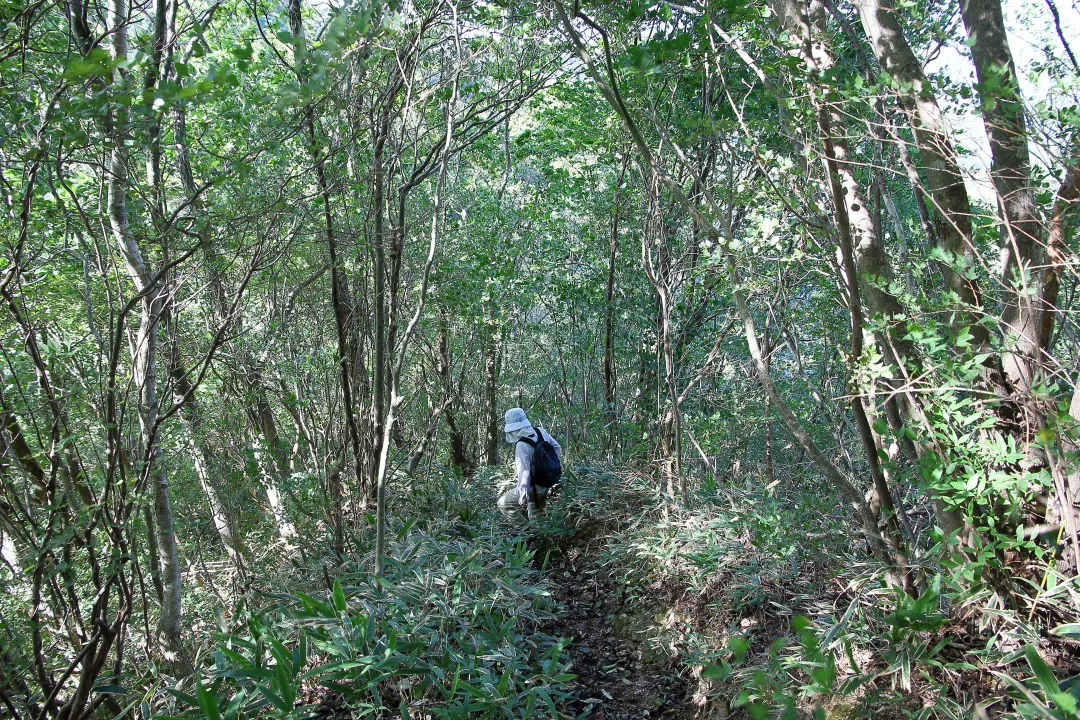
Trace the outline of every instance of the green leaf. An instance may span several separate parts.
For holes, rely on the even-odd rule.
[[[250,61],[253,56],[253,51],[250,40],[243,45],[239,46],[234,46],[231,50],[233,56],[242,61]]]
[[[165,691],[185,704],[193,707],[197,707],[200,705],[200,701],[197,697],[172,688],[165,688]]]
[[[203,712],[204,716],[208,720],[221,720],[216,697],[202,684],[201,680],[197,679],[197,685],[198,703]]]
[[[1060,692],[1059,683],[1034,646],[1029,645],[1024,648],[1024,652],[1030,666],[1044,692],[1048,695]]]
[[[333,593],[334,605],[338,613],[345,613],[347,609],[347,604],[345,595],[341,584],[339,580],[335,579],[333,586]]]
[[[339,673],[357,668],[364,668],[372,665],[373,660],[369,658],[364,658],[357,660],[345,660],[332,663],[315,668],[301,675],[300,679],[307,679],[331,673]]]
[[[1057,626],[1050,632],[1053,634],[1068,638],[1080,640],[1080,623],[1070,623]],[[1020,528],[1021,533],[1024,528]]]
[[[705,663],[701,672],[701,676],[704,680],[721,683],[727,681],[731,676],[733,671],[730,665],[722,659],[719,664]]]
[[[728,648],[732,651],[734,662],[741,663],[746,656],[749,650],[749,645],[748,641],[741,637],[736,635],[731,637],[728,641]]]
[[[226,647],[219,647],[218,650],[223,656],[243,668],[248,668],[256,666],[253,661],[236,651]]]
[[[215,677],[224,678],[247,679],[266,679],[273,676],[273,672],[271,668],[263,668],[251,666],[252,667],[226,669],[215,673]]]
[[[107,77],[111,75],[114,63],[109,53],[102,48],[94,48],[84,56],[74,58],[68,62],[63,75],[68,79],[79,79],[89,77]]]
[[[333,618],[336,614],[330,605],[318,599],[303,593],[298,593],[297,596],[306,609],[324,617]]]
[[[282,697],[268,688],[264,687],[260,687],[259,692],[275,707],[284,713],[289,711],[291,709],[291,705],[285,701]]]

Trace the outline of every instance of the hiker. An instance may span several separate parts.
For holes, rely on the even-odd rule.
[[[543,511],[551,487],[558,482],[561,475],[561,464],[562,448],[552,435],[542,428],[535,428],[521,408],[511,408],[504,415],[504,437],[506,442],[515,445],[515,485],[499,498],[497,504],[504,516],[510,519],[521,519],[523,507],[530,521]]]

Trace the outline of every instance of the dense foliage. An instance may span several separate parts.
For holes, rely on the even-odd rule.
[[[570,653],[585,640],[557,634],[559,563],[585,563],[625,635],[689,689],[685,714],[756,717],[972,717],[1076,718],[1080,696],[1080,414],[1076,202],[1080,195],[1075,8],[981,0],[562,3],[555,1],[266,3],[259,0],[73,0],[0,4],[0,175],[3,197],[0,266],[0,707],[13,718],[306,716],[327,712],[410,717],[569,717],[594,710]],[[567,448],[567,496],[527,534],[498,520],[492,501],[508,479],[500,413],[519,405]]]

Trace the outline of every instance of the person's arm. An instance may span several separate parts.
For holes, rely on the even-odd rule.
[[[519,504],[523,505],[527,502],[530,488],[532,457],[534,450],[532,446],[525,442],[518,441],[516,444],[515,455],[515,467],[517,478],[517,485],[519,500]]]

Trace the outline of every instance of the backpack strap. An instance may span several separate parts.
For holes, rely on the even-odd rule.
[[[534,429],[537,435],[536,439],[532,439],[528,437],[524,437],[518,438],[518,442],[525,442],[534,448],[536,448],[542,438],[539,431],[535,427]]]

